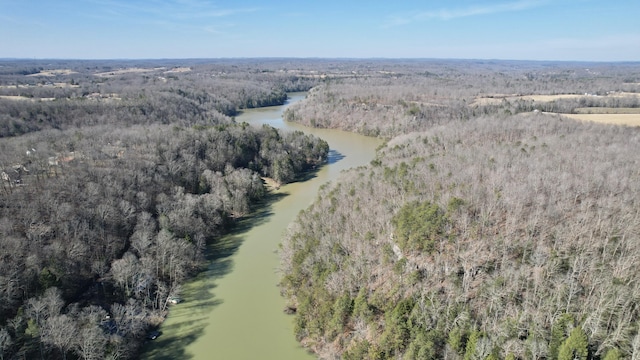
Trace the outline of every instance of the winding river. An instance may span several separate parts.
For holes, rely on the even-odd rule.
[[[146,346],[142,359],[259,359],[263,360],[314,359],[311,355],[296,342],[293,333],[293,317],[283,313],[285,302],[280,295],[277,285],[279,278],[278,270],[279,260],[276,251],[282,235],[299,211],[310,205],[322,184],[336,179],[342,170],[370,163],[381,140],[336,130],[314,129],[282,121],[282,113],[287,106],[304,98],[305,93],[294,93],[285,105],[244,111],[236,120],[258,126],[267,124],[285,131],[300,130],[325,139],[330,147],[329,162],[308,180],[286,185],[273,193],[274,200],[240,225],[237,230],[225,237],[222,246],[215,250],[219,255],[211,259],[208,268],[195,279],[184,286],[182,293],[184,302],[173,306],[168,317],[161,327],[162,335]]]

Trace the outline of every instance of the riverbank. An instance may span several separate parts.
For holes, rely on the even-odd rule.
[[[271,192],[271,201],[250,216],[240,221],[239,226],[222,240],[224,251],[216,250],[221,255],[210,260],[210,264],[204,272],[183,287],[182,295],[184,302],[173,307],[165,322],[161,327],[162,336],[146,345],[143,359],[207,359],[213,356],[228,359],[310,359],[314,358],[295,340],[292,318],[284,313],[285,301],[280,295],[277,285],[280,279],[278,248],[282,236],[299,211],[310,205],[322,184],[336,179],[343,170],[369,163],[374,158],[375,150],[381,140],[335,130],[313,129],[281,121],[282,112],[289,105],[304,98],[304,92],[292,95],[287,105],[256,109],[246,110],[235,120],[257,126],[266,124],[285,131],[300,130],[326,140],[330,146],[329,160],[306,180],[284,185]]]

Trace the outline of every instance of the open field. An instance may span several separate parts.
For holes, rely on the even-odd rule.
[[[0,89],[15,89],[24,88],[28,88],[31,86],[22,84],[18,84],[16,85],[0,85]]]
[[[0,95],[0,99],[14,100],[17,101],[52,101],[56,99],[52,97],[50,98],[32,98],[23,96],[5,95]]]
[[[165,73],[181,73],[188,72],[192,71],[190,67],[177,67],[169,70],[165,71]]]
[[[640,114],[640,108],[628,108],[620,107],[622,108],[604,107],[585,107],[581,108],[577,108],[573,110],[578,114]]]
[[[164,67],[158,68],[137,68],[133,67],[135,68],[127,68],[110,71],[106,72],[96,73],[93,75],[100,77],[111,77],[119,75],[134,73],[146,73],[165,69]]]
[[[620,91],[622,92],[611,92],[607,95],[609,96],[616,97],[640,97],[640,93],[628,92],[624,92]]]
[[[44,76],[51,77],[61,75],[70,75],[78,72],[68,69],[53,69],[51,70],[43,70],[38,73],[27,75],[25,76],[31,77],[40,76]]]
[[[78,88],[79,86],[78,84],[74,84],[61,82],[56,82],[54,83],[42,84],[42,83],[31,85],[20,84],[14,85],[0,85],[0,89],[27,89],[33,87],[44,87],[67,88]]]
[[[623,125],[632,126],[640,126],[640,113],[603,114],[597,114],[593,113],[591,114],[559,114],[566,117],[577,120],[584,121],[588,121],[609,124]]]
[[[556,95],[534,95],[518,96],[516,99],[528,100],[542,102],[549,102],[562,99],[579,99],[585,97],[589,97],[593,95],[588,95],[566,94],[558,94]]]
[[[483,106],[490,105],[496,105],[500,103],[505,100],[510,101],[523,100],[543,102],[548,102],[557,100],[562,99],[578,99],[586,96],[585,95],[571,94],[543,95],[508,95],[500,94],[498,95],[493,95],[487,96],[477,97],[472,104],[473,105]]]
[[[499,105],[503,100],[512,101],[521,100],[539,102],[549,102],[558,100],[592,98],[606,98],[613,97],[617,98],[640,97],[640,94],[627,92],[612,92],[604,96],[587,94],[567,94],[545,95],[526,95],[504,94],[499,94],[476,97],[472,105],[482,106],[491,105]]]

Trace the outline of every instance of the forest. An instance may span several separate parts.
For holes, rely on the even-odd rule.
[[[161,323],[172,303],[180,300],[180,286],[206,264],[205,257],[216,257],[208,249],[229,250],[215,244],[220,237],[255,209],[269,204],[269,192],[264,179],[278,185],[291,182],[325,162],[329,148],[325,141],[299,132],[283,133],[269,126],[255,127],[233,120],[242,109],[284,103],[289,91],[307,90],[315,82],[295,74],[272,71],[269,64],[222,62],[182,62],[177,64],[134,62],[89,61],[49,62],[8,61],[0,63],[0,123],[2,127],[0,137],[2,185],[0,192],[0,349],[1,359],[119,359],[136,358],[149,333]]]
[[[311,126],[338,128],[386,138],[371,164],[345,172],[339,181],[325,185],[312,205],[290,226],[281,246],[281,289],[288,302],[287,311],[294,314],[296,339],[323,359],[634,359],[640,357],[639,260],[640,206],[640,130],[636,127],[577,121],[563,116],[587,109],[640,114],[640,63],[603,64],[519,62],[433,61],[378,67],[376,72],[329,79],[311,90],[307,99],[286,109],[285,118]]]
[[[290,226],[281,242],[281,290],[299,342],[321,359],[620,359],[640,357],[640,276],[638,272],[640,221],[640,128],[580,121],[567,117],[586,113],[640,115],[640,63],[602,63],[413,59],[194,59],[190,60],[0,60],[0,359],[136,359],[148,334],[162,322],[174,301],[179,301],[182,284],[201,270],[212,251],[229,251],[216,242],[240,220],[271,201],[267,183],[286,184],[325,163],[329,149],[326,142],[298,131],[285,133],[268,126],[257,128],[234,119],[244,109],[285,103],[288,92],[307,91],[307,98],[287,108],[284,119],[314,127],[336,128],[385,139],[371,164],[344,172],[338,181],[323,185],[316,199]]]

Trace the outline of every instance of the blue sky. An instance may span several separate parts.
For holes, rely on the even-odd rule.
[[[468,0],[436,1],[398,0],[376,1],[325,0],[321,1],[191,0],[95,0],[77,1],[55,0],[0,0],[0,58],[69,58],[92,59],[275,57],[406,58],[436,58],[616,61],[640,61],[640,0]]]

